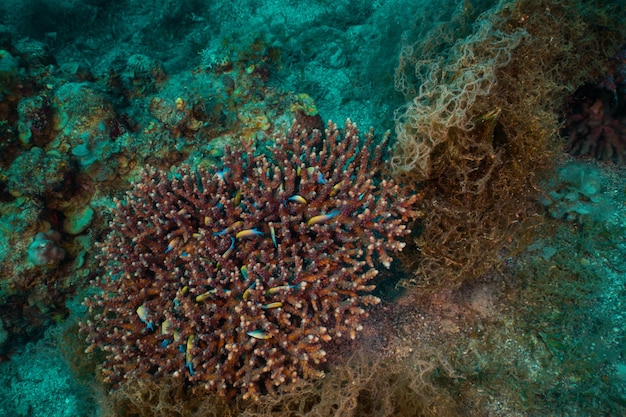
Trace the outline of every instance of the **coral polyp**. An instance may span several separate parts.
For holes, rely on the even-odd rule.
[[[303,378],[320,377],[326,357],[325,346],[356,337],[368,307],[380,301],[371,294],[377,263],[390,267],[391,253],[403,249],[401,238],[409,233],[405,223],[415,216],[411,208],[417,198],[406,194],[393,181],[380,178],[384,140],[374,147],[371,133],[361,142],[356,126],[348,120],[342,135],[332,122],[325,133],[316,130],[309,134],[296,125],[269,145],[257,147],[246,141],[241,149],[226,149],[222,166],[206,171],[184,166],[171,176],[148,168],[124,200],[117,202],[109,236],[101,246],[100,264],[107,271],[96,283],[103,291],[85,301],[94,317],[83,325],[91,349],[102,348],[107,356],[101,372],[113,387],[137,377],[171,375],[184,378],[193,384],[229,396],[239,393],[245,398],[255,398]]]

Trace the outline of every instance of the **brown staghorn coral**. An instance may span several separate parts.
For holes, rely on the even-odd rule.
[[[102,370],[106,381],[116,386],[128,379],[172,374],[227,396],[240,392],[246,399],[273,392],[276,386],[321,375],[320,364],[326,360],[325,345],[347,338],[354,340],[367,306],[379,303],[379,299],[369,294],[374,288],[370,281],[376,276],[375,260],[388,267],[392,259],[389,252],[401,250],[405,244],[398,240],[409,232],[404,223],[415,216],[411,208],[417,198],[406,196],[395,183],[378,177],[386,138],[371,151],[373,137],[370,132],[361,144],[356,125],[347,120],[343,137],[331,121],[325,135],[317,130],[310,134],[294,125],[285,136],[276,138],[273,144],[258,149],[246,143],[243,150],[227,149],[223,169],[206,172],[183,167],[170,178],[164,173],[148,169],[123,202],[117,202],[110,234],[102,245],[101,264],[107,272],[95,282],[104,292],[85,300],[94,318],[82,325],[92,349],[100,347],[108,354]]]

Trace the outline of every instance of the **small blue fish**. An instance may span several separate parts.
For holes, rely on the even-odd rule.
[[[187,340],[185,354],[185,358],[186,362],[185,365],[189,370],[191,376],[195,375],[194,374],[192,361],[191,354],[191,349],[193,345],[193,341],[195,337],[194,335],[189,335]]]
[[[216,172],[216,175],[220,181],[225,181],[225,178],[226,174],[231,170],[228,168],[224,168],[219,171]]]
[[[333,210],[332,212],[322,215],[318,215],[311,218],[309,220],[306,224],[310,227],[314,225],[324,223],[330,220],[339,214],[339,210]]]
[[[258,329],[259,330],[249,331],[251,332],[246,332],[247,335],[253,338],[261,340],[266,340],[271,338],[272,336],[268,333],[262,330]]]
[[[326,180],[324,178],[322,173],[320,172],[318,172],[317,179],[316,179],[318,184],[322,184],[322,185],[326,184]]]
[[[234,249],[235,247],[235,238],[231,236],[231,244],[229,248],[227,249],[223,255],[223,258],[227,258]]]
[[[272,309],[279,308],[283,306],[283,303],[281,302],[273,302],[271,303],[262,305],[261,308],[264,309]]]
[[[149,311],[145,304],[143,304],[137,308],[136,312],[141,321],[144,323],[149,330],[154,330],[154,324],[148,320]]]
[[[288,198],[289,202],[290,201],[296,202],[300,204],[305,204],[308,202],[302,196],[298,195],[294,195]]]
[[[275,230],[273,226],[271,225],[269,226],[270,232],[270,234],[274,245],[277,250],[278,248],[277,241],[276,239]]]
[[[233,232],[234,230],[243,226],[243,221],[240,220],[235,222],[229,226],[223,229],[222,231],[213,233],[214,236],[222,236]],[[206,224],[206,218],[205,220],[205,226]]]
[[[212,290],[206,292],[198,295],[195,299],[196,302],[202,302],[214,295],[217,291],[216,289],[212,289]]]
[[[168,246],[164,253],[166,254],[168,253],[179,246],[181,242],[181,241],[180,237],[177,237],[173,239],[168,243]]]
[[[256,281],[255,281],[245,290],[242,296],[242,297],[245,302],[249,296],[251,290],[255,288],[256,284]]]
[[[267,295],[271,295],[284,291],[291,289],[294,289],[298,287],[298,285],[283,285],[275,287],[269,288],[266,292]]]
[[[343,180],[335,184],[331,189],[330,196],[332,197],[338,194],[342,185],[343,185]]]
[[[252,229],[245,229],[238,232],[235,237],[236,239],[249,238],[255,236],[264,236],[264,233],[255,228]]]
[[[172,322],[168,319],[167,319],[163,321],[161,325],[161,334],[168,334],[172,333],[173,327],[173,326]]]

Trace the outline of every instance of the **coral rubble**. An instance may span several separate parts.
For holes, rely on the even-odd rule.
[[[182,167],[170,178],[164,173],[149,168],[124,201],[117,203],[111,233],[102,245],[101,264],[107,272],[96,283],[104,292],[85,300],[94,317],[82,325],[92,349],[102,348],[108,355],[103,367],[104,379],[114,385],[146,375],[175,375],[227,396],[240,392],[244,398],[255,398],[284,384],[321,375],[320,364],[326,361],[325,345],[355,338],[367,308],[380,300],[371,294],[377,261],[389,268],[392,252],[404,248],[400,239],[408,233],[405,223],[415,215],[411,208],[417,197],[405,195],[394,181],[379,178],[385,139],[373,147],[371,132],[361,144],[355,123],[346,122],[343,137],[332,122],[324,134],[318,130],[308,133],[295,123],[286,136],[277,137],[272,145],[256,147],[246,140],[242,150],[226,149],[222,168],[207,170]]]

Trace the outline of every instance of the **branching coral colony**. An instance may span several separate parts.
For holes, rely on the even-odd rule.
[[[611,63],[610,74],[595,85],[587,84],[578,89],[568,104],[571,108],[562,132],[569,137],[564,149],[574,155],[588,155],[601,160],[622,163],[626,162],[626,49],[623,49],[616,54]]]
[[[107,273],[95,282],[104,291],[84,301],[94,317],[82,325],[92,349],[101,347],[107,355],[103,368],[104,379],[114,387],[132,378],[172,374],[225,395],[241,394],[246,399],[273,392],[277,386],[321,375],[319,364],[325,361],[324,345],[347,338],[354,339],[369,305],[377,304],[380,299],[368,293],[375,289],[370,280],[378,273],[374,261],[390,267],[390,252],[401,250],[405,244],[398,240],[409,232],[404,223],[415,217],[412,208],[416,197],[405,195],[393,181],[379,178],[385,140],[373,148],[371,131],[361,144],[356,125],[347,120],[342,138],[336,126],[331,122],[325,134],[315,130],[311,135],[294,125],[284,137],[278,137],[272,145],[257,149],[248,143],[243,150],[227,149],[221,168],[206,172],[183,167],[170,178],[164,173],[148,169],[123,202],[118,201],[108,238],[102,245],[100,261]]]

